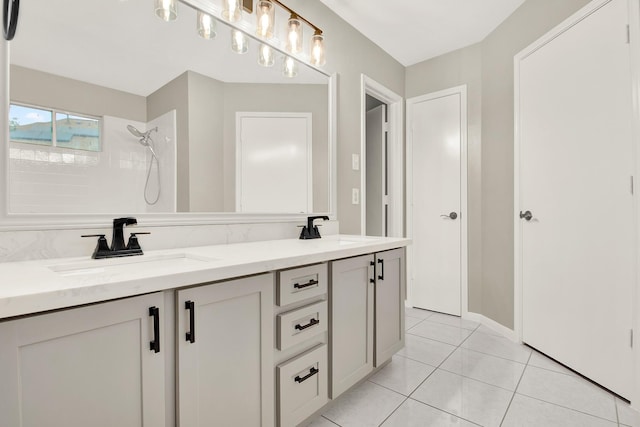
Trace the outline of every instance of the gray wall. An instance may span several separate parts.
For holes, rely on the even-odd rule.
[[[144,97],[116,90],[23,67],[11,65],[10,93],[11,101],[39,106],[59,109],[96,116],[101,116],[105,115],[146,122],[146,98]]]
[[[174,109],[176,110],[176,120],[177,146],[176,150],[177,162],[177,186],[176,191],[178,212],[189,212],[190,206],[189,179],[189,110],[188,87],[188,73],[186,72],[181,75],[170,82],[147,97],[147,116],[150,121]]]
[[[414,96],[465,83],[469,85],[469,208],[470,212],[469,235],[469,286],[470,310],[484,315],[510,328],[514,327],[514,289],[513,226],[514,182],[513,178],[514,102],[513,56],[586,4],[589,0],[528,0],[505,21],[480,43],[407,68],[406,92],[408,97]]]
[[[236,121],[235,116],[236,112],[312,112],[313,206],[314,212],[328,212],[328,136],[328,85],[266,84],[239,84],[227,83],[225,87],[225,121],[224,134],[225,148],[224,152],[225,160],[225,211],[235,212]]]
[[[329,72],[338,73],[337,111],[338,115],[337,134],[337,193],[338,205],[337,209],[341,233],[360,234],[360,205],[351,205],[351,188],[360,188],[360,171],[351,170],[351,154],[356,153],[360,154],[361,132],[360,126],[361,112],[361,74],[363,73],[401,96],[404,96],[405,68],[376,45],[344,21],[338,17],[319,1],[299,0],[289,0],[286,4],[321,28],[326,34],[327,63],[324,68]]]

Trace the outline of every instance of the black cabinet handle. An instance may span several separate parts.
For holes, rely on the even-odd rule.
[[[382,259],[378,259],[378,264],[380,264],[380,274],[378,275],[378,279],[380,280],[384,280],[384,260]]]
[[[371,283],[375,283],[375,268],[374,271],[374,277],[370,278],[369,281]],[[371,261],[370,264],[371,267],[375,267],[375,262]]]
[[[9,41],[13,39],[17,28],[18,20],[19,5],[20,1],[18,0],[4,0],[3,9],[3,35],[5,40]]]
[[[155,307],[149,307],[149,316],[152,316],[153,318],[154,340],[150,342],[150,350],[156,353],[160,353],[160,335],[159,312],[159,308]]]
[[[195,343],[195,303],[192,301],[185,301],[185,309],[189,311],[189,330],[186,334],[186,341],[191,343]]]
[[[307,375],[303,377],[297,376],[294,378],[295,382],[301,383],[305,381],[315,375],[320,371],[314,367],[312,367]]]
[[[303,326],[304,325],[297,324],[295,325],[295,329],[301,331],[313,326],[314,326],[320,323],[320,322],[318,319],[312,318],[308,324]]]
[[[308,287],[313,286],[318,284],[318,281],[313,279],[308,282],[308,283],[300,285],[299,283],[296,283],[292,286],[296,289],[303,289]]]

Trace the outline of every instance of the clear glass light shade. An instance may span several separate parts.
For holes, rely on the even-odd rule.
[[[239,54],[245,54],[248,50],[248,40],[245,34],[238,30],[232,28],[231,35],[231,47],[233,51]]]
[[[268,0],[258,0],[256,12],[257,22],[256,34],[260,37],[265,39],[269,39],[273,38],[275,21],[275,11],[274,4]]]
[[[264,67],[270,67],[274,65],[275,61],[275,57],[273,49],[270,46],[262,44],[259,49],[258,60],[258,64]]]
[[[294,15],[292,15],[288,22],[288,31],[286,45],[286,50],[291,53],[296,54],[302,52],[302,41],[303,33],[302,24],[300,20]]]
[[[157,16],[163,20],[168,22],[177,19],[177,6],[178,0],[155,0],[155,12]]]
[[[207,39],[212,39],[216,37],[216,20],[210,15],[201,11],[197,11],[197,23],[198,33],[202,38]]]
[[[312,37],[311,46],[311,50],[310,61],[312,65],[318,66],[322,66],[326,64],[324,38],[323,34],[316,34]]]
[[[242,17],[242,9],[241,0],[223,0],[223,8],[222,15],[224,19],[230,22],[235,22],[239,21]]]
[[[292,78],[296,77],[298,73],[298,67],[297,63],[294,59],[290,57],[286,57],[284,60],[283,69],[283,74],[285,77]]]

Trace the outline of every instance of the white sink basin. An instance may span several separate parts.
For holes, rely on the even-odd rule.
[[[129,273],[139,271],[142,269],[151,269],[153,270],[171,268],[179,266],[197,266],[209,262],[216,261],[216,259],[198,256],[186,253],[180,253],[176,254],[154,255],[129,256],[128,257],[81,261],[74,263],[61,264],[48,266],[50,270],[62,276],[73,276],[90,275],[104,273]]]
[[[374,242],[380,240],[380,238],[379,237],[367,236],[350,236],[348,237],[342,237],[337,240],[338,244],[341,245],[348,245],[357,243],[361,243]]]

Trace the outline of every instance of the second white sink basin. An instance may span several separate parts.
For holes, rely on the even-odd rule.
[[[82,261],[75,263],[62,264],[47,266],[50,270],[62,276],[74,276],[91,275],[103,273],[129,273],[137,271],[141,269],[154,269],[181,266],[197,266],[209,262],[216,261],[216,259],[204,257],[186,253],[179,253],[177,254],[151,255],[132,256],[119,258],[114,258]]]

